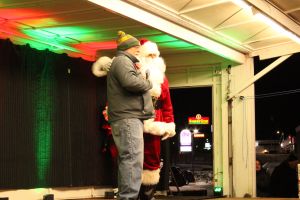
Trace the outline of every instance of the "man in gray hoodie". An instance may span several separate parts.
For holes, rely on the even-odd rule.
[[[143,154],[144,150],[143,137],[143,120],[154,118],[154,112],[151,95],[150,95],[149,91],[152,87],[152,83],[147,78],[143,76],[139,69],[138,60],[135,56],[139,55],[140,42],[132,36],[121,31],[118,32],[117,48],[117,52],[116,56],[113,60],[110,70],[107,75],[107,90],[108,112],[108,118],[110,125],[111,123],[113,137],[118,150],[118,162],[119,166],[118,173],[118,187],[119,191],[118,198],[120,200],[133,200],[137,199],[139,192],[143,167]]]

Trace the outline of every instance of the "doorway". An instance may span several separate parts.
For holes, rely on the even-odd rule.
[[[171,170],[170,177],[170,193],[179,194],[186,196],[212,196],[213,194],[213,147],[212,140],[213,142],[212,123],[212,87],[194,87],[192,88],[181,88],[171,89],[170,91],[174,112],[174,118],[176,126],[176,135],[169,140],[170,160],[170,166]],[[187,134],[188,142],[190,137],[190,145],[184,141],[183,136]]]

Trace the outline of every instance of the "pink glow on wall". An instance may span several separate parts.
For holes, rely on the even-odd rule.
[[[10,9],[4,8],[6,9],[1,8],[3,9],[0,9],[0,15],[1,17],[5,16],[5,19],[12,20],[19,20],[33,18],[38,18],[42,16],[45,16],[46,13],[39,10],[27,9],[19,9],[21,8],[15,9]]]
[[[0,27],[0,31],[1,35],[7,35],[8,37],[13,36],[19,37],[22,38],[26,38],[26,39],[30,38],[29,36],[21,32],[20,31],[20,30],[10,24],[5,24],[7,25],[3,25]]]
[[[90,56],[87,57],[83,56],[81,57],[83,58],[90,61],[95,61],[97,58],[97,52],[103,50],[113,50],[117,48],[117,45],[115,41],[108,41],[106,42],[97,42],[83,43],[72,45],[74,49],[75,48],[79,49],[83,52],[90,55],[94,55],[92,57]]]
[[[85,27],[76,24],[76,26],[61,26],[60,24],[65,19],[60,15],[53,15],[53,13],[45,11],[44,8],[40,10],[32,8],[9,8],[0,8],[0,38],[3,39],[9,38],[16,44],[22,45],[27,44],[34,48],[41,50],[47,48],[56,53],[66,53],[72,57],[81,57],[86,60],[93,61],[96,59],[97,51],[106,50],[112,50],[117,48],[116,41],[94,42],[83,43],[86,38],[81,39],[80,36],[87,37],[88,33],[93,32],[93,29],[89,27]],[[50,18],[51,16],[55,16],[55,18]]]
[[[52,18],[49,18],[49,14],[45,12],[39,10],[27,9],[0,9],[0,19],[2,19],[4,24],[8,23],[15,24],[15,26],[21,27],[22,25],[25,29],[26,28],[26,24],[30,24],[30,26],[32,26],[37,27],[42,25],[45,26],[56,25],[58,24],[56,20]]]

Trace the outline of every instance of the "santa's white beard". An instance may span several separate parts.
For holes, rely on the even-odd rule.
[[[145,74],[146,74],[147,70],[149,73],[149,80],[152,82],[153,86],[151,90],[150,91],[151,96],[155,97],[159,97],[161,94],[161,84],[163,83],[165,74],[164,74],[166,67],[163,59],[160,57],[155,58],[143,57],[144,58],[139,58],[141,65],[141,72]]]

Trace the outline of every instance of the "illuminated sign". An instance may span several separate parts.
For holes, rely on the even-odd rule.
[[[191,147],[192,141],[192,134],[189,129],[185,129],[180,132],[180,152],[191,152],[192,150],[192,145]]]
[[[180,146],[180,152],[191,152],[192,151],[192,147],[190,146]]]
[[[191,145],[192,139],[191,140],[192,133],[187,129],[185,129],[181,131],[180,136],[180,144],[183,145]]]
[[[205,145],[204,149],[209,150],[211,150],[211,145],[209,141],[208,142],[208,138],[205,143]]]
[[[205,134],[203,133],[196,133],[198,134],[193,134],[193,137],[196,138],[204,138],[205,136]]]
[[[209,124],[209,117],[204,117],[199,114],[197,114],[196,117],[188,117],[188,124],[192,125],[203,124]]]

